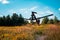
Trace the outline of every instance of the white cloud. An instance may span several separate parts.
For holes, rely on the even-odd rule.
[[[21,13],[31,13],[31,11],[35,11],[37,8],[37,6],[33,6],[35,7],[27,8],[23,8],[19,10]]]
[[[16,10],[12,9],[8,11],[11,13],[15,13],[13,12],[19,13],[30,14],[31,14],[32,11],[36,11],[39,16],[41,15],[39,14],[43,14],[43,15],[47,14],[51,14],[55,13],[51,10],[49,9],[51,8],[46,8],[46,7],[41,10],[39,10],[37,6],[33,6],[35,7],[28,8],[24,8]]]
[[[44,9],[46,10],[43,9],[42,11],[38,11],[37,14],[38,12],[37,17],[39,17],[47,15],[54,14],[54,12],[53,11],[49,9],[50,10]]]
[[[35,6],[29,9],[32,11],[33,11],[37,9],[39,7]]]
[[[7,0],[0,0],[1,3],[4,4],[8,4],[11,3]]]
[[[15,13],[20,14],[21,12],[22,16],[23,14],[26,19],[27,17],[28,16],[29,16],[28,19],[31,15],[31,12],[37,9],[37,7],[35,6],[30,8],[26,8],[16,9],[11,9],[7,10],[7,13],[11,14],[12,12],[12,14]],[[26,16],[24,15],[28,15]]]
[[[45,14],[53,14],[54,12],[50,10],[46,10],[44,11],[39,11],[36,13]]]
[[[29,11],[29,9],[28,8],[25,8],[18,10],[22,13],[28,13]]]
[[[10,13],[14,14],[12,13],[17,13],[17,11],[13,9],[11,9],[6,12],[12,14]]]
[[[0,15],[1,18],[3,15]]]
[[[49,14],[53,14],[54,13],[51,8],[47,7],[45,7],[44,10],[45,13]]]
[[[36,16],[39,17],[46,16],[47,15],[54,14],[54,13],[51,8],[48,7],[40,8],[40,11],[39,8],[36,6],[29,8],[23,8],[18,11],[24,15],[28,15],[30,17],[31,16],[31,12],[34,11],[38,12],[37,13]],[[55,18],[52,16],[50,17],[48,18]]]
[[[54,14],[53,13],[51,10],[47,10],[46,13],[50,14]]]
[[[58,10],[60,11],[60,7]]]
[[[12,9],[8,10],[9,12],[7,13],[18,13],[18,14],[22,13],[22,15],[24,15],[24,17],[28,18],[26,17],[29,16],[28,19],[31,15],[31,12],[34,11],[38,12],[37,13],[36,16],[39,17],[41,17],[47,15],[55,13],[49,8],[43,7],[45,8],[39,8],[36,6],[34,6],[30,8],[26,8],[16,9]],[[27,16],[25,16],[26,14]],[[39,9],[40,9],[40,10],[39,11]],[[51,18],[52,18],[52,17],[51,16]]]

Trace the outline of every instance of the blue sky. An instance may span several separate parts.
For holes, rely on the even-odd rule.
[[[37,12],[36,16],[39,17],[51,14],[53,14],[55,15],[50,17],[50,18],[54,18],[54,16],[57,16],[59,20],[60,18],[60,0],[0,0],[0,16],[6,15],[4,16],[8,15],[12,15],[13,13],[22,14],[24,16],[22,17],[29,18],[31,15],[32,10],[33,11]]]

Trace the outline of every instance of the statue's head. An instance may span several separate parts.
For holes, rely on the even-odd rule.
[[[37,14],[37,12],[33,12],[32,10],[32,14],[35,14],[33,13]]]

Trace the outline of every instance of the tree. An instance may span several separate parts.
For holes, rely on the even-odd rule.
[[[22,15],[20,13],[18,20],[18,25],[20,25],[24,24],[24,19]]]
[[[48,17],[46,17],[42,20],[42,24],[47,24],[49,20]]]
[[[55,15],[54,21],[53,19],[54,23],[58,23],[58,20],[56,16]]]
[[[4,18],[0,17],[0,24],[2,27],[3,23],[3,19]]]
[[[53,19],[50,19],[48,22],[48,24],[53,24],[53,22],[54,24]]]
[[[6,25],[6,17],[4,16],[3,15],[2,20],[3,24],[1,25]]]
[[[11,24],[11,19],[9,14],[6,18],[6,25],[10,26]]]
[[[19,16],[15,13],[14,12],[12,18],[11,16],[12,20],[12,25],[17,25],[18,17]]]
[[[26,22],[21,14],[19,16],[15,13],[13,13],[13,14],[10,18],[10,15],[5,16],[1,17],[0,18],[0,26],[13,26],[22,25],[26,23]]]

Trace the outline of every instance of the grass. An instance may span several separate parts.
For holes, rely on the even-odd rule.
[[[23,27],[17,26],[15,27],[0,27],[0,39],[3,40],[34,40],[34,38],[32,28],[28,27],[25,27],[21,26]]]
[[[35,40],[36,37],[34,36],[38,35],[43,36],[41,35],[45,35],[48,36],[44,39],[46,40],[60,40],[60,25],[51,24],[39,25],[41,26],[35,25],[31,25],[27,24],[29,25],[19,26],[9,27],[1,26],[0,29],[0,40]]]

